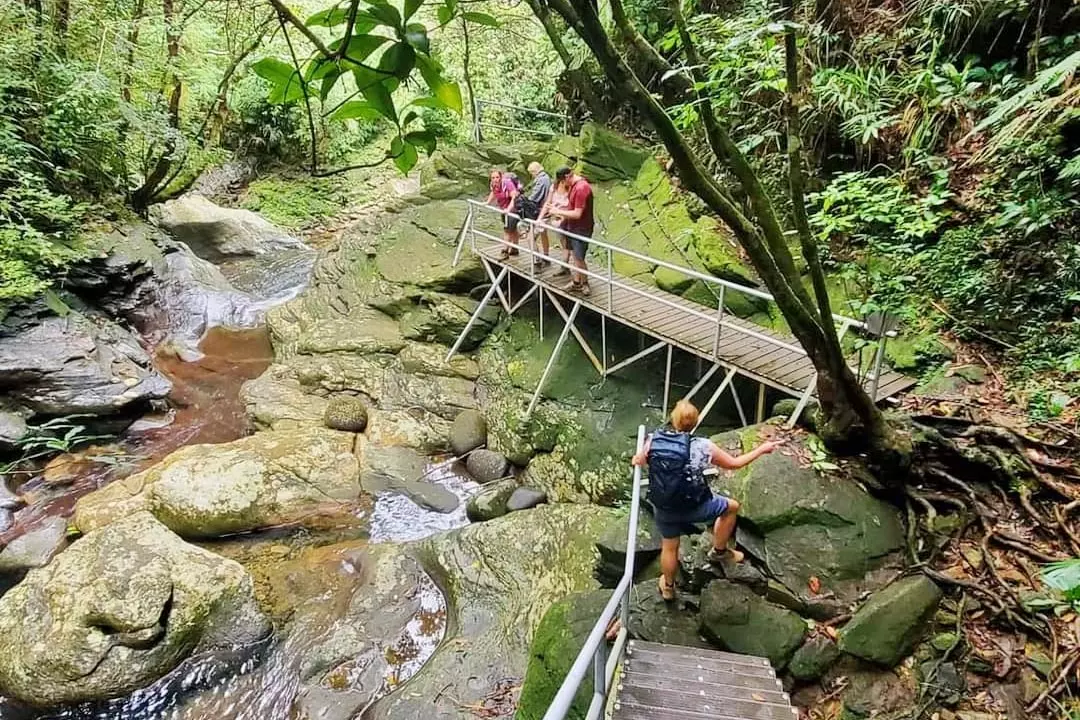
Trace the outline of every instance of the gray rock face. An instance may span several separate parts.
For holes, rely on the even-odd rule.
[[[0,655],[0,692],[36,707],[103,699],[124,695],[161,677],[193,652],[255,642],[267,636],[271,627],[254,602],[250,577],[239,564],[185,543],[147,513],[136,513],[85,537],[44,567],[29,572],[24,580],[0,599],[0,630],[7,650]]]
[[[134,512],[148,510],[174,532],[188,538],[210,538],[283,524],[302,522],[328,516],[347,518],[359,494],[357,457],[353,454],[354,435],[318,428],[264,432],[228,443],[212,445],[194,445],[182,448],[147,470],[111,484],[78,500],[73,522],[84,533],[104,526]]]
[[[470,474],[477,482],[486,483],[506,477],[509,467],[509,462],[503,454],[483,449],[475,449],[470,453],[466,462],[466,466]]]
[[[776,669],[783,668],[802,642],[807,631],[806,622],[794,612],[772,604],[755,594],[744,586],[725,581],[716,581],[707,586],[701,596],[700,628],[704,636],[722,648],[734,652],[767,657]]]
[[[15,539],[0,551],[0,574],[15,573],[47,565],[54,557],[66,547],[66,521],[58,516],[47,519],[37,527]]]
[[[941,591],[933,581],[921,574],[900,580],[874,594],[856,613],[840,632],[839,646],[842,651],[866,660],[890,667],[898,663],[911,652],[933,615],[942,596]]]
[[[528,487],[518,487],[511,495],[507,501],[507,511],[512,512],[530,509],[547,502],[547,495],[542,491]]]
[[[789,670],[796,679],[804,681],[810,681],[815,680],[822,676],[835,661],[839,658],[840,652],[835,641],[825,635],[818,635],[808,640],[794,654],[789,664]]]
[[[490,484],[469,499],[466,506],[467,517],[472,522],[484,522],[504,515],[508,513],[507,502],[518,486],[516,478],[506,478]]]
[[[189,194],[152,207],[151,221],[178,240],[187,244],[197,255],[217,264],[233,256],[259,256],[280,249],[302,247],[302,243],[260,216],[248,210],[222,208],[199,194]]]
[[[18,441],[26,434],[27,427],[24,419],[20,416],[14,413],[0,411],[0,451],[5,451],[13,449],[17,446]]]
[[[16,332],[0,336],[0,381],[14,401],[36,413],[54,415],[88,414],[107,415],[119,412],[130,406],[167,396],[172,384],[150,367],[150,360],[133,335],[111,321],[70,312],[66,317],[51,316]]]
[[[363,464],[361,472],[361,483],[365,492],[376,494],[394,492],[403,494],[420,506],[436,512],[448,513],[456,509],[460,503],[456,495],[440,485],[426,481],[427,459],[411,448],[400,446],[387,447],[367,447],[363,452]]]
[[[465,410],[455,417],[451,428],[450,441],[452,451],[458,456],[462,456],[469,452],[486,444],[487,440],[487,423],[482,414],[476,410]]]
[[[615,588],[624,571],[628,546],[629,524],[628,514],[607,527],[596,542],[596,546],[600,554],[600,560],[597,567],[597,576],[603,586]],[[661,538],[651,514],[641,511],[638,519],[637,540],[635,547],[635,573],[640,571],[659,556],[661,547]]]

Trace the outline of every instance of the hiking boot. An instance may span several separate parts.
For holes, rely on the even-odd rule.
[[[563,266],[559,266],[555,273],[553,273],[553,277],[561,277],[570,275],[569,269]]]
[[[586,281],[585,283],[580,284],[579,289],[582,295],[587,297],[591,294],[591,290],[589,285]]]
[[[564,292],[569,293],[579,293],[582,291],[582,287],[580,283],[573,281],[569,282],[559,288]]]
[[[743,562],[744,558],[744,554],[738,550],[732,549],[726,549],[720,550],[714,547],[709,552],[707,556],[708,562],[714,565],[723,565],[726,561],[730,561],[736,564]]]
[[[546,268],[551,265],[550,260],[544,258],[535,258],[533,261],[533,270],[542,270]]]

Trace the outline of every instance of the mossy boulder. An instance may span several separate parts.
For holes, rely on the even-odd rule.
[[[582,648],[587,637],[610,598],[609,591],[590,591],[571,595],[555,603],[545,614],[537,629],[529,649],[529,660],[520,696],[515,720],[541,720]],[[593,690],[591,673],[582,684],[567,717],[582,720],[588,710]]]
[[[875,593],[855,614],[840,632],[839,647],[844,652],[887,667],[894,666],[913,650],[935,612],[943,594],[935,583],[922,574],[902,579]]]
[[[483,414],[477,410],[471,409],[462,411],[454,418],[450,433],[450,445],[453,452],[459,457],[485,445],[488,439],[488,426]]]
[[[368,422],[368,410],[367,405],[362,399],[348,396],[333,398],[327,405],[324,415],[324,423],[329,429],[351,432],[363,432]]]
[[[547,496],[545,492],[526,486],[516,488],[507,501],[507,508],[508,512],[517,512],[534,508],[547,502]]]
[[[717,581],[708,585],[701,594],[700,628],[703,635],[723,649],[733,652],[765,657],[777,668],[783,668],[804,639],[807,631],[806,622],[796,613],[768,602],[744,586],[726,581]]]
[[[405,214],[380,235],[374,264],[381,277],[389,282],[443,292],[467,291],[484,280],[486,276],[478,260],[469,254],[463,254],[457,266],[453,264],[458,232],[468,210],[463,202],[435,202],[416,208]]]
[[[630,513],[622,513],[617,521],[610,524],[596,541],[596,545],[601,557],[597,567],[597,576],[601,583],[607,587],[615,587],[624,571],[627,554],[630,517]],[[645,568],[660,555],[661,537],[651,514],[647,512],[639,512],[634,562],[635,574]]]
[[[816,635],[808,640],[795,652],[789,664],[788,669],[794,678],[806,682],[818,679],[836,662],[840,655],[840,651],[835,641],[826,635]]]
[[[507,505],[509,498],[518,487],[517,479],[510,477],[491,483],[469,498],[466,507],[467,518],[472,522],[482,522],[506,515],[509,511]]]
[[[578,159],[581,164],[580,173],[593,182],[603,182],[613,180],[634,179],[649,154],[647,150],[636,146],[623,136],[611,131],[596,123],[588,122],[581,128],[578,144]]]
[[[438,293],[425,293],[420,300],[420,304],[401,315],[398,321],[400,334],[406,339],[438,343],[450,346],[457,340],[472,315],[479,306],[479,302],[461,296]],[[500,311],[498,304],[488,304],[482,311],[466,336],[459,349],[465,351],[474,350],[487,335],[499,317]]]
[[[886,357],[889,363],[896,371],[913,371],[923,369],[946,360],[954,359],[954,352],[938,338],[934,332],[924,334],[906,335],[890,339],[886,346]]]
[[[760,540],[760,547],[748,548],[815,616],[830,617],[839,613],[862,592],[874,589],[895,576],[902,563],[899,552],[904,547],[905,535],[898,511],[893,506],[874,497],[847,476],[835,471],[820,472],[799,458],[810,456],[810,449],[793,452],[792,443],[805,443],[806,439],[792,438],[786,446],[738,471],[719,474],[713,488],[740,501],[740,531],[752,531]],[[735,454],[749,451],[764,440],[771,426],[761,425],[716,436],[712,439],[729,452]],[[811,577],[820,581],[821,593],[811,593],[808,589]]]

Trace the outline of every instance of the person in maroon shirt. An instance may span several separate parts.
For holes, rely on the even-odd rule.
[[[563,217],[562,229],[566,232],[571,246],[573,264],[581,271],[572,273],[571,281],[562,289],[569,292],[579,292],[584,295],[590,295],[590,290],[587,275],[583,271],[587,271],[585,259],[588,246],[587,238],[591,238],[594,230],[593,195],[591,186],[586,179],[573,172],[570,168],[565,167],[556,171],[556,185],[569,195],[567,208],[551,209],[551,214]]]

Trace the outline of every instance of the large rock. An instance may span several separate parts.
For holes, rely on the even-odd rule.
[[[252,643],[266,637],[271,627],[254,602],[250,577],[239,564],[186,543],[146,513],[134,513],[101,530],[89,534],[43,568],[30,571],[24,580],[0,599],[0,628],[6,648],[0,655],[0,693],[32,705],[43,706],[109,698],[127,694],[159,678],[194,652]]]
[[[904,530],[896,508],[873,497],[847,476],[834,472],[819,472],[798,458],[804,455],[783,447],[736,472],[719,474],[714,488],[741,501],[740,532],[749,531],[759,538],[747,547],[796,598],[807,607],[801,609],[819,617],[830,617],[841,612],[863,592],[874,589],[895,576],[902,565],[899,552],[904,546]],[[734,455],[746,451],[762,442],[766,425],[728,433],[712,438]],[[818,578],[820,591],[809,592],[810,578]]]
[[[820,678],[840,656],[840,651],[835,641],[826,635],[822,634],[813,637],[806,641],[794,654],[789,664],[789,670],[792,676],[801,681],[811,681]]]
[[[12,541],[0,551],[0,574],[17,574],[30,569],[44,566],[66,547],[66,521],[60,517],[52,517],[45,520],[37,526]]]
[[[187,244],[198,256],[215,263],[237,256],[256,256],[287,248],[302,248],[302,243],[260,216],[248,210],[224,208],[197,194],[189,194],[157,205],[151,209],[151,221],[178,240]]]
[[[51,415],[70,415],[77,414],[108,415],[118,413],[129,407],[165,397],[171,389],[170,382],[151,368],[150,359],[132,334],[110,321],[72,312],[63,317],[48,316],[15,331],[0,330],[0,384],[11,399],[36,413]]]
[[[768,602],[744,586],[726,581],[716,581],[707,586],[701,596],[700,626],[702,634],[722,648],[732,652],[767,657],[775,668],[783,668],[804,639],[807,629],[806,622],[796,613]]]
[[[469,298],[439,293],[427,293],[422,298],[421,305],[403,314],[399,319],[401,333],[407,339],[428,342],[437,342],[449,346],[454,344],[479,306],[478,302]],[[458,349],[466,352],[475,349],[488,334],[499,316],[500,306],[496,303],[489,303],[479,315]]]
[[[922,574],[918,574],[898,581],[874,594],[855,614],[840,632],[839,646],[842,651],[868,661],[891,667],[899,662],[911,652],[936,610],[942,594],[937,585]]]
[[[347,520],[359,495],[358,460],[352,451],[355,435],[318,428],[263,432],[230,443],[188,446],[175,452],[151,468],[81,498],[75,507],[74,524],[83,532],[94,530],[136,511],[148,510],[173,531],[187,538],[211,538],[283,524],[317,522],[327,517]]]
[[[472,522],[482,522],[506,515],[509,511],[507,505],[508,500],[518,487],[517,479],[510,477],[490,484],[469,498],[466,507],[467,517]]]
[[[377,495],[384,493],[401,493],[418,505],[432,511],[444,513],[453,512],[460,504],[458,497],[441,485],[426,480],[428,473],[428,460],[413,449],[401,446],[382,447],[368,446],[363,452],[363,466],[361,472],[361,482],[365,492]]]
[[[624,137],[607,129],[596,123],[589,122],[582,127],[579,142],[579,159],[582,164],[581,173],[592,182],[631,179],[635,178],[649,154],[647,150],[636,147]]]
[[[628,547],[630,517],[628,513],[608,526],[595,542],[600,555],[597,571],[598,580],[606,587],[614,587],[622,577],[624,571]],[[661,538],[651,514],[643,511],[639,513],[635,547],[634,568],[635,575],[660,556]]]
[[[508,499],[506,505],[508,512],[514,512],[531,509],[539,505],[547,502],[547,495],[542,491],[526,486],[515,489]]]
[[[477,482],[486,483],[506,477],[509,467],[509,463],[506,457],[500,453],[479,448],[471,451],[466,461],[466,466],[470,474]]]
[[[453,452],[459,457],[485,445],[487,441],[487,424],[483,415],[478,410],[465,410],[454,418],[450,433],[450,445]]]
[[[12,450],[17,447],[18,443],[25,435],[27,431],[26,421],[19,415],[11,412],[0,411],[0,452]]]
[[[592,543],[602,527],[612,519],[612,510],[588,506],[548,505],[429,538],[423,545],[436,565],[433,574],[444,578],[450,601],[447,637],[425,667],[403,690],[378,703],[371,713],[373,718],[423,718],[427,720],[458,720],[464,707],[477,706],[494,693],[507,693],[525,675],[530,643],[543,616],[554,603],[572,593],[596,588],[591,574],[596,555]]]
[[[435,202],[416,208],[393,224],[380,236],[375,265],[381,277],[391,283],[415,286],[422,289],[446,292],[467,291],[484,280],[486,275],[478,260],[469,253],[463,254],[457,265],[453,264],[458,232],[467,212],[466,204],[459,202]]]

